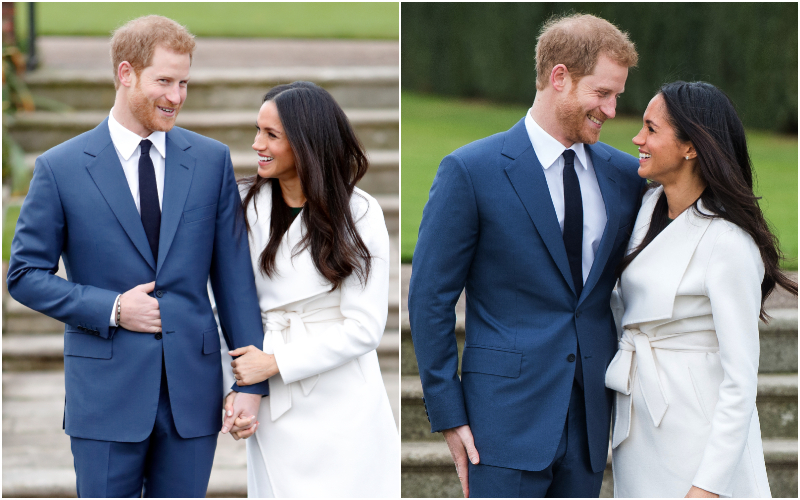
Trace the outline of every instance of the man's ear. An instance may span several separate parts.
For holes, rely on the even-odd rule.
[[[122,86],[128,87],[132,87],[135,83],[136,76],[134,71],[131,65],[128,61],[124,61],[119,64],[117,71],[117,76],[119,81]]]
[[[550,79],[550,83],[556,91],[564,91],[571,83],[571,77],[567,68],[564,64],[558,64],[551,69]]]

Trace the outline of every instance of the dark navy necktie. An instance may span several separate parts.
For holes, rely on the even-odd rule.
[[[564,203],[565,209],[563,239],[568,259],[571,275],[576,291],[576,295],[579,299],[583,288],[582,267],[583,212],[581,190],[574,163],[575,152],[568,149],[562,153],[565,161],[563,173]],[[581,354],[578,346],[576,357],[575,379],[579,386],[583,388]]]
[[[161,210],[160,208],[154,166],[149,154],[152,143],[146,139],[140,142],[141,153],[139,160],[139,187],[141,220],[152,252],[156,262],[158,258],[159,237],[161,218]]]

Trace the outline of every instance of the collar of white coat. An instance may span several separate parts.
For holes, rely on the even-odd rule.
[[[297,301],[330,291],[332,286],[316,269],[309,248],[295,253],[295,249],[305,233],[301,212],[293,221],[281,241],[276,258],[275,272],[269,280],[271,286],[259,288],[259,299],[263,310],[272,310]],[[255,203],[251,202],[246,209],[251,230],[249,242],[254,270],[257,280],[264,278],[259,269],[260,256],[269,240],[269,233],[272,198],[271,183],[265,183],[255,198]],[[349,203],[356,223],[369,210],[381,210],[373,198],[356,187]],[[240,190],[243,198],[247,188],[240,185]]]
[[[629,265],[621,276],[622,294],[625,305],[625,310],[622,321],[623,325],[636,325],[647,322],[668,319],[673,316],[673,308],[677,290],[698,245],[713,219],[698,215],[693,207],[689,207],[664,229]],[[648,229],[656,203],[663,194],[663,187],[659,186],[645,194],[641,208],[637,217],[626,254],[631,253],[642,241]],[[700,199],[697,204],[702,213],[710,213]]]

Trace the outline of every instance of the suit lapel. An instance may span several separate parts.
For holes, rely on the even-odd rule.
[[[195,158],[184,151],[191,146],[181,134],[179,129],[174,129],[166,135],[166,155],[164,189],[162,203],[162,209],[157,270],[157,276],[162,267],[172,243],[180,221],[191,184],[195,165]]]
[[[583,289],[580,302],[589,294],[598,281],[600,276],[605,268],[618,232],[619,224],[619,188],[614,177],[619,173],[617,168],[610,163],[610,155],[597,146],[583,145],[589,152],[606,211],[607,221],[598,249],[595,255],[589,275]]]
[[[91,132],[84,152],[91,157],[86,167],[90,175],[126,233],[142,256],[155,271],[156,265],[143,226],[123,170],[110,137],[106,120]]]
[[[571,289],[575,292],[565,248],[561,231],[541,164],[536,156],[525,128],[523,119],[508,131],[502,154],[514,160],[505,168],[506,174],[562,275]]]

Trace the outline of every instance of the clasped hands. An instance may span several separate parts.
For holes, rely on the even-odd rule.
[[[259,423],[256,419],[261,401],[261,396],[232,391],[226,396],[224,405],[225,415],[222,430],[223,434],[229,432],[236,440],[250,438],[255,432]],[[251,345],[228,352],[231,356],[238,357],[231,364],[238,386],[245,386],[261,382],[278,373],[278,369],[273,355],[266,353]]]

